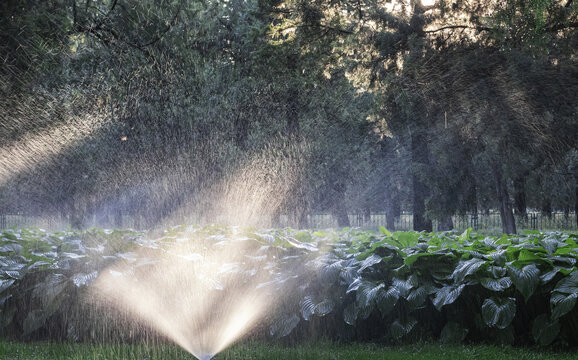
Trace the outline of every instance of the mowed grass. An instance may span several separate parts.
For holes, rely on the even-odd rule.
[[[452,360],[482,359],[493,360],[510,359],[514,360],[567,359],[578,359],[578,352],[556,352],[535,348],[519,348],[483,345],[455,345],[419,344],[392,347],[368,344],[338,345],[327,343],[315,345],[303,345],[290,347],[277,345],[251,343],[233,346],[214,357],[215,360],[237,359],[252,360],[292,360],[371,360],[379,359]],[[194,359],[194,357],[177,347],[169,345],[97,345],[75,344],[33,343],[19,343],[0,341],[0,359],[5,360],[25,359],[30,360],[64,360],[68,359],[115,360],[123,359],[138,360],[159,360]]]

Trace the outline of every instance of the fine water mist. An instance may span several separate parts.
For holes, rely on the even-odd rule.
[[[138,251],[124,254],[121,261],[103,271],[93,286],[94,297],[106,308],[120,312],[157,331],[199,359],[209,359],[232,343],[245,335],[275,308],[275,302],[283,297],[275,283],[277,258],[263,242],[237,234],[205,236],[192,227],[186,236],[141,241]],[[224,180],[207,189],[203,202],[211,201],[210,210],[219,223],[233,225],[233,229],[267,224],[278,210],[290,206],[295,196],[294,190],[302,179],[308,152],[307,146],[297,146],[281,142],[267,147],[242,164]],[[190,201],[183,201],[172,209],[166,220],[191,217],[199,209]]]
[[[268,286],[263,286],[267,280],[267,255],[259,247],[251,249],[256,243],[250,239],[239,237],[228,239],[218,236],[197,240],[193,236],[187,239],[180,238],[171,243],[160,244],[153,241],[143,244],[141,253],[130,253],[125,256],[125,260],[103,271],[93,286],[93,293],[103,305],[124,313],[152,328],[176,343],[199,359],[209,359],[246,334],[262,319],[273,306],[273,294],[269,293]]]

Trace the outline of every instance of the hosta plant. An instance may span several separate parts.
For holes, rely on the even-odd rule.
[[[253,336],[296,339],[317,336],[354,340],[409,341],[422,338],[436,338],[443,342],[480,341],[511,342],[546,346],[551,344],[578,345],[574,334],[578,329],[578,271],[576,265],[578,253],[578,236],[570,234],[529,232],[521,235],[485,236],[468,230],[462,233],[390,232],[383,228],[376,232],[353,229],[314,231],[286,229],[255,230],[214,226],[182,226],[164,230],[141,232],[94,229],[78,232],[47,232],[37,229],[6,230],[0,236],[0,330],[5,336],[78,340],[90,338],[153,336],[148,331],[125,330],[115,317],[99,311],[90,300],[91,284],[105,268],[119,261],[129,263],[136,269],[145,269],[154,262],[155,253],[171,251],[176,243],[201,244],[205,246],[228,246],[232,240],[243,240],[249,244],[226,269],[251,276],[266,273],[261,285],[270,288],[277,295],[268,315]]]

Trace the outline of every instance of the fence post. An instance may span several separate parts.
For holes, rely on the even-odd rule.
[[[475,230],[477,231],[478,229],[478,215],[477,213],[473,213],[471,216],[471,227]]]
[[[537,213],[532,213],[530,218],[531,224],[531,228],[534,230],[538,229],[537,228]]]

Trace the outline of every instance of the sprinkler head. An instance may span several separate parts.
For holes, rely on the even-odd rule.
[[[215,354],[206,354],[208,355],[204,355],[199,358],[199,360],[209,360],[214,357]]]

